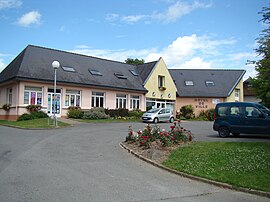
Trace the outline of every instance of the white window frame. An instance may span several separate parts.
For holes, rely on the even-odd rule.
[[[66,90],[65,101],[65,106],[68,107],[72,106],[73,107],[81,107],[81,91],[79,90],[68,90],[70,89]],[[72,102],[72,98],[73,100],[73,105]]]
[[[12,88],[7,88],[7,104],[12,105]]]
[[[235,101],[240,101],[240,89],[235,89]]]
[[[92,92],[91,101],[91,107],[101,107],[105,108],[105,94],[104,92],[100,92],[94,91]],[[101,98],[103,98],[102,107],[101,104]],[[97,103],[97,99],[98,101],[98,106]]]
[[[36,105],[38,104],[42,106],[43,102],[43,91],[42,87],[26,86],[25,85],[24,94],[24,105]],[[34,102],[32,102],[32,95],[34,95]],[[27,93],[28,95],[25,94]]]
[[[130,98],[130,109],[140,109],[140,96],[138,95],[131,95]]]
[[[127,103],[128,105],[127,100],[127,95],[125,94],[116,94],[116,109],[122,108],[126,109],[127,107]]]

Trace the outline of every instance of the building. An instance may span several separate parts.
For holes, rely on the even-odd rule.
[[[55,112],[58,117],[65,116],[70,106],[76,106],[85,110],[95,107],[100,107],[112,109],[121,108],[125,108],[130,110],[137,109],[144,111],[153,108],[165,107],[170,108],[173,112],[178,111],[184,105],[193,104],[197,116],[201,110],[214,108],[215,104],[220,102],[237,101],[243,101],[243,83],[242,78],[245,72],[244,70],[185,70],[181,69],[169,71],[163,59],[139,65],[132,65],[120,62],[41,47],[29,45],[0,73],[0,119],[15,120],[22,114],[27,112],[26,106],[40,104],[42,110],[51,116]],[[52,61],[60,61],[60,67],[57,71],[57,86],[55,100],[54,97],[54,70],[52,66]],[[11,108],[5,111],[4,105]]]
[[[228,70],[206,69],[169,69],[170,73],[176,85],[177,89],[176,110],[179,111],[182,106],[191,104],[194,108],[195,113],[196,117],[202,110],[207,110],[215,107],[216,104],[220,102],[239,102],[243,101],[243,77],[245,73],[245,70]]]
[[[255,91],[252,85],[251,80],[252,78],[250,77],[243,82],[244,94],[244,101],[247,102],[261,102],[261,100],[260,99],[256,97]]]
[[[83,109],[89,109],[92,107],[101,107],[113,109],[117,108],[138,109],[145,110],[145,95],[147,91],[143,85],[143,81],[137,72],[136,66],[124,63],[82,55],[56,50],[29,45],[0,73],[0,106],[7,104],[11,105],[9,111],[0,110],[0,119],[16,120],[19,115],[27,112],[26,107],[31,104],[38,104],[42,106],[42,110],[51,115],[53,114],[53,97],[54,91],[53,87],[54,77],[54,71],[52,67],[52,62],[56,60],[60,62],[61,66],[57,71],[56,108],[56,113],[58,117],[65,116],[70,106],[77,106]]]

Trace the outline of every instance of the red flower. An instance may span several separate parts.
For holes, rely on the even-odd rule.
[[[174,125],[176,125],[176,122],[174,122]]]
[[[193,141],[191,140],[193,139],[191,135],[189,137],[189,141]]]
[[[139,135],[143,133],[140,131],[137,132]]]
[[[172,129],[174,129],[176,127],[172,125],[172,126],[169,127]]]
[[[182,120],[178,120],[178,123],[182,122],[180,121]]]

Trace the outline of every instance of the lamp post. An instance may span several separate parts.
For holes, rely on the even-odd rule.
[[[56,114],[56,105],[57,107],[56,102],[56,74],[57,70],[60,66],[60,63],[57,61],[53,61],[52,66],[54,69],[54,94],[53,98],[54,97],[53,102],[53,106],[54,122],[56,128],[58,126]]]

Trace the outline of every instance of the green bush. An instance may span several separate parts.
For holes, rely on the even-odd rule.
[[[84,112],[83,119],[89,119],[93,120],[94,118],[94,120],[99,119],[108,119],[110,116],[105,113],[105,109],[103,108],[93,108],[89,110]]]
[[[30,112],[39,111],[41,109],[41,105],[37,105],[39,104],[35,105],[29,105],[25,108]]]
[[[186,106],[182,106],[180,109],[180,112],[181,116],[182,116],[187,119],[190,119],[195,117],[194,113],[194,109],[192,105],[184,105]]]
[[[33,118],[33,116],[31,114],[25,113],[23,114],[22,115],[18,117],[17,121],[21,121],[32,120]]]
[[[128,112],[128,116],[131,117],[137,118],[141,118],[141,116],[142,116],[144,112],[143,112],[139,110],[132,110]]]
[[[205,111],[205,115],[209,121],[214,121],[214,115],[215,109],[209,109]]]
[[[125,117],[129,116],[129,112],[128,109],[120,108],[118,109],[105,109],[105,113],[111,117]]]
[[[45,112],[41,111],[33,111],[35,112],[31,112],[30,115],[32,115],[32,119],[47,118],[48,116]]]
[[[78,107],[69,107],[69,109],[67,113],[67,117],[70,118],[79,119],[83,118],[84,112]]]

